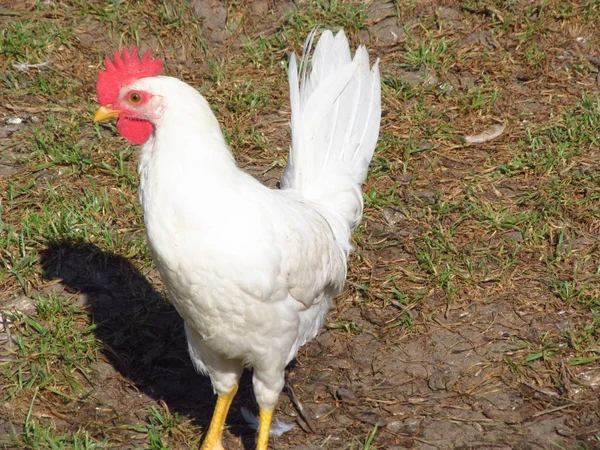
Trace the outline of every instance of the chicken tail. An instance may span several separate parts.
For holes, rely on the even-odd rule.
[[[289,66],[289,80],[291,107],[291,121],[292,143],[290,149],[288,163],[281,182],[281,189],[291,188],[298,191],[306,198],[317,203],[340,218],[345,228],[354,229],[361,221],[363,206],[361,186],[365,179],[378,137],[381,114],[381,94],[379,70],[379,60],[370,68],[368,53],[364,46],[359,46],[352,60],[348,42],[344,32],[340,30],[335,36],[328,30],[323,32],[308,62],[317,29],[314,29],[307,38],[298,70],[295,54],[291,56]]]

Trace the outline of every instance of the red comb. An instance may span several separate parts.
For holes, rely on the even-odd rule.
[[[114,51],[114,63],[107,55],[105,59],[106,70],[98,72],[97,91],[98,102],[102,105],[112,104],[117,100],[118,94],[122,87],[138,79],[148,77],[159,75],[162,71],[163,64],[161,59],[152,59],[150,55],[150,49],[145,53],[141,59],[138,57],[137,48],[133,46],[130,53],[127,48],[124,48],[121,56],[117,50]]]

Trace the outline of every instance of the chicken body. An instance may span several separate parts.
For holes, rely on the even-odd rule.
[[[175,78],[161,77],[142,80],[132,87],[163,96],[165,111],[157,123],[154,135],[142,148],[140,166],[140,195],[149,245],[174,305],[185,320],[191,355],[197,368],[210,375],[217,392],[224,392],[232,388],[245,365],[253,367],[258,403],[268,408],[273,408],[283,385],[283,370],[302,344],[316,335],[329,308],[332,296],[340,292],[346,276],[346,254],[334,236],[325,211],[301,196],[294,190],[271,190],[237,168],[212,114],[197,92]]]
[[[252,367],[254,391],[261,411],[257,449],[266,450],[271,417],[284,383],[284,368],[295,356],[298,348],[317,334],[335,296],[343,290],[352,229],[359,223],[362,213],[361,187],[377,138],[380,114],[378,70],[369,70],[368,57],[363,47],[352,62],[345,35],[326,32],[315,50],[311,74],[303,79],[304,87],[299,90],[294,57],[290,64],[290,83],[292,106],[292,149],[280,191],[267,188],[236,166],[216,119],[204,98],[194,89],[176,78],[160,76],[143,77],[120,88],[116,102],[100,109],[105,116],[128,115],[134,128],[140,119],[150,122],[152,131],[143,145],[139,164],[141,200],[149,246],[168,291],[170,299],[184,320],[190,355],[196,368],[210,377],[219,400],[203,449],[220,450],[222,425],[244,367]],[[348,109],[350,123],[338,123],[340,107]],[[310,106],[320,87],[325,91],[320,103]],[[127,122],[122,122],[120,131],[127,138]],[[354,82],[359,92],[347,92]]]

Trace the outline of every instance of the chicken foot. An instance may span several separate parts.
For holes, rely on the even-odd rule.
[[[233,399],[238,389],[238,385],[236,385],[225,393],[219,395],[217,401],[210,425],[202,446],[200,450],[224,450],[222,443],[222,435],[225,421]]]
[[[272,409],[265,409],[261,408],[259,415],[259,426],[256,450],[268,450],[268,442],[270,430],[270,426],[272,421],[274,410]]]

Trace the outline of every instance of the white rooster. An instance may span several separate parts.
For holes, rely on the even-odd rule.
[[[139,162],[140,194],[149,246],[172,302],[184,320],[191,359],[198,371],[209,375],[218,399],[202,450],[221,450],[224,423],[244,367],[253,367],[253,387],[260,410],[257,450],[266,450],[274,408],[284,385],[284,369],[304,343],[316,336],[331,305],[333,297],[343,291],[352,230],[360,223],[363,207],[361,188],[378,138],[381,112],[378,60],[371,69],[365,46],[359,47],[353,59],[344,33],[323,32],[316,46],[308,69],[314,32],[307,38],[299,71],[293,54],[289,64],[292,143],[280,190],[271,190],[237,167],[215,117],[205,99],[195,89],[177,79],[160,75],[163,61],[151,58],[148,51],[140,60],[135,49],[114,54],[114,62],[106,57],[106,70],[99,72],[97,89],[100,106],[93,117],[97,122],[117,117],[117,129],[126,140],[143,145]]]

